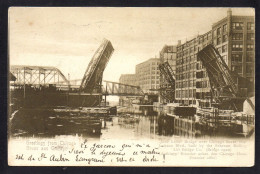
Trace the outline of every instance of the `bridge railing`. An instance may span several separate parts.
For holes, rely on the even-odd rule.
[[[29,84],[36,85],[55,84],[61,84],[68,85],[68,81],[65,76],[64,76],[60,70],[54,67],[42,66],[35,66],[17,65],[14,65],[10,66],[10,71],[16,79],[14,80],[16,81],[11,81],[12,83],[17,84]]]
[[[139,86],[135,86],[108,81],[103,81],[102,88],[102,92],[100,92],[104,95],[126,96],[142,96],[145,94],[144,93]],[[37,83],[39,84],[34,83],[30,83],[27,80],[25,84],[23,81],[18,82],[12,81],[10,83],[10,90],[27,88],[38,89],[44,89],[55,88],[55,90],[60,91],[67,91],[73,93],[83,93],[78,89],[80,89],[80,85],[73,83],[71,83],[69,82],[70,85],[59,83],[61,84],[55,83],[57,84],[50,84],[44,83],[46,84]]]
[[[134,96],[143,96],[144,94],[140,87],[139,86],[135,86],[131,85],[123,84],[116,82],[107,81],[103,81],[102,90],[105,95],[110,95],[125,96],[129,95]]]

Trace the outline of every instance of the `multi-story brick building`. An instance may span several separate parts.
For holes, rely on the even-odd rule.
[[[255,42],[255,22],[253,16],[233,16],[231,10],[228,10],[227,17],[213,24],[212,29],[213,38],[213,43],[223,57],[231,71],[233,71],[244,77],[248,78],[252,83],[254,80],[254,68],[255,46],[254,48]]]
[[[255,39],[255,24],[253,16],[233,16],[231,10],[228,10],[226,17],[217,22],[212,25],[212,30],[202,35],[200,35],[191,40],[182,44],[179,40],[177,47],[176,70],[176,102],[186,104],[195,104],[204,107],[210,106],[210,86],[207,74],[201,63],[197,58],[197,53],[208,44],[213,44],[217,49],[232,72],[233,71],[253,82],[254,80],[254,65],[255,55],[254,51]]]
[[[193,104],[194,106],[196,103],[197,98],[201,99],[203,97],[199,96],[210,92],[209,83],[208,84],[207,73],[202,68],[202,64],[197,59],[197,53],[204,47],[212,42],[211,31],[210,31],[202,35],[200,35],[189,41],[181,45],[181,41],[178,41],[177,49],[176,68],[176,102],[185,104],[189,105]]]
[[[195,71],[196,71],[194,86],[195,85],[196,90],[194,94],[194,98],[196,99],[198,105],[203,107],[207,107],[210,106],[211,96],[211,90],[209,81],[206,70],[203,66],[202,68],[202,62],[200,61],[196,58],[196,67]],[[197,56],[198,51],[199,51],[209,44],[212,44],[212,31],[210,31],[202,35],[198,36],[198,42],[197,49],[195,57]]]
[[[148,60],[137,65],[136,66],[136,70],[135,74],[123,74],[120,76],[119,83],[131,85],[136,86],[140,86],[144,93],[155,94],[157,95],[158,93],[159,86],[160,82],[159,81],[160,75],[158,65],[159,67],[160,59],[158,58],[152,58]],[[129,106],[131,105],[138,100],[139,100],[139,97],[132,96],[120,96],[119,99],[119,104],[123,106]]]
[[[176,46],[169,45],[165,45],[160,52],[160,61],[161,63],[166,62],[168,62],[175,73],[176,73],[176,53],[177,51]]]
[[[157,93],[159,92],[155,90],[158,89],[159,89],[159,81],[160,75],[158,65],[159,67],[160,59],[158,58],[152,58],[148,60],[137,65],[136,66],[136,70],[137,86],[140,86],[142,90],[146,93]]]
[[[119,83],[131,85],[136,86],[137,84],[136,74],[122,74],[119,79]]]
[[[122,74],[119,79],[119,83],[130,85],[137,86],[137,83],[136,74]],[[120,96],[119,99],[119,105],[124,106],[129,106],[133,103],[131,102],[136,99],[136,97],[126,96]]]

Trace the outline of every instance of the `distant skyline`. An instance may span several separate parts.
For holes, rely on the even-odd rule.
[[[225,17],[226,17],[228,8],[172,8],[168,7],[162,8],[112,8],[83,7],[71,8],[41,7],[13,7],[9,9],[9,47],[10,65],[54,66],[60,69],[67,78],[70,72],[70,79],[81,79],[94,53],[101,43],[104,37],[110,40],[115,50],[104,72],[103,80],[118,81],[121,74],[135,73],[135,65],[154,57],[159,57],[159,51],[166,45],[176,45],[179,39],[183,42],[192,38],[199,34],[203,34],[211,29],[212,24]],[[244,15],[255,16],[254,9],[250,8],[232,8],[232,15]]]

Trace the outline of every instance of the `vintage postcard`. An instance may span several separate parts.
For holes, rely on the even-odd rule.
[[[90,7],[10,7],[8,16],[9,86],[8,143],[8,165],[13,166],[178,166],[203,166],[250,167],[255,165],[255,16],[255,10],[251,8],[156,8]]]

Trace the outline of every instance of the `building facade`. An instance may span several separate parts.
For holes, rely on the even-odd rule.
[[[160,63],[168,62],[175,73],[176,73],[176,60],[177,46],[169,45],[165,45],[160,52]]]
[[[193,81],[194,79],[194,86],[196,90],[194,91],[193,96],[196,101],[192,103],[203,107],[208,107],[210,106],[211,98],[211,90],[209,81],[208,76],[206,70],[202,65],[202,62],[197,59],[197,53],[202,49],[207,46],[207,45],[212,44],[212,31],[210,31],[206,33],[197,37],[198,43],[197,48],[196,55],[194,55],[196,58],[196,64],[195,73],[196,71]]]
[[[210,92],[209,82],[207,76],[207,74],[201,63],[197,58],[197,53],[203,48],[208,45],[212,43],[211,31],[210,31],[202,35],[200,35],[189,41],[181,45],[181,41],[178,41],[177,49],[176,68],[176,102],[188,105],[196,105],[197,103],[196,99],[199,99],[199,102],[202,102],[202,97],[199,95],[203,95],[203,101],[205,94]]]
[[[230,70],[237,73],[241,76],[246,78],[252,82],[254,82],[254,75],[255,45],[255,22],[253,16],[233,16],[231,10],[228,10],[227,17],[219,21],[212,26],[213,44],[218,50],[226,62]]]
[[[137,86],[137,83],[136,74],[121,74],[120,78],[119,79],[119,83],[124,84],[130,85]],[[131,106],[133,102],[136,98],[137,97],[125,96],[120,96],[119,99],[119,105],[122,106]]]
[[[158,58],[152,58],[148,60],[137,65],[136,66],[136,72],[137,86],[140,86],[144,93],[152,93],[157,94],[158,92],[160,82],[159,81],[160,77],[159,68],[160,59]]]
[[[203,107],[210,107],[210,86],[207,74],[201,63],[197,58],[197,53],[203,48],[209,44],[213,44],[221,55],[231,71],[235,72],[253,82],[254,82],[255,53],[255,24],[253,16],[232,16],[232,11],[228,10],[226,17],[217,22],[212,25],[212,29],[206,33],[198,36],[193,39],[182,44],[179,40],[177,47],[176,68],[176,93],[175,102],[181,103],[189,105],[191,104]]]
[[[119,79],[119,83],[130,85],[137,86],[137,83],[136,74],[122,74]]]

